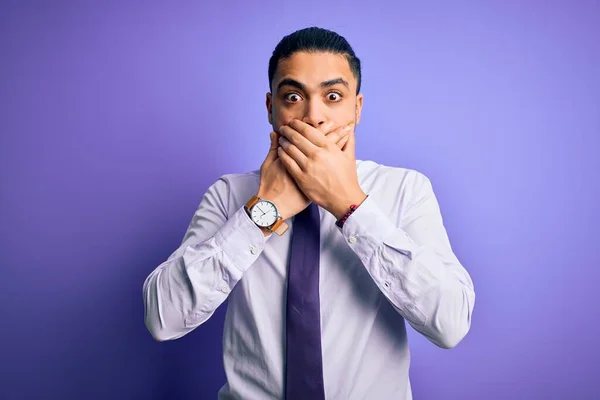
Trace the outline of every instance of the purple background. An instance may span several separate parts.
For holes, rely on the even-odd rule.
[[[268,58],[281,36],[314,23],[345,35],[363,61],[365,106],[357,140],[357,158],[421,170],[432,179],[455,251],[473,277],[477,295],[472,330],[455,350],[441,350],[410,330],[413,359],[411,374],[415,399],[599,399],[600,317],[599,304],[598,209],[600,129],[600,7],[596,1],[566,1],[408,2],[265,2],[252,6],[245,2],[180,2],[176,5],[111,2],[99,7],[76,2],[3,2],[0,11],[0,213],[2,275],[0,279],[0,399],[214,399],[224,380],[220,351],[224,306],[207,323],[181,340],[155,343],[143,325],[142,285],[144,278],[176,249],[204,192],[221,174],[258,169],[267,151],[269,127],[264,105]]]

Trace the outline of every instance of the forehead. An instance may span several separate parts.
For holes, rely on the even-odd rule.
[[[342,78],[348,82],[351,88],[355,88],[357,83],[355,78],[352,72],[348,61],[345,55],[322,52],[298,52],[287,58],[280,60],[273,81],[275,88],[280,80],[287,78],[291,78],[304,84],[308,87],[316,87],[322,82],[338,78]]]

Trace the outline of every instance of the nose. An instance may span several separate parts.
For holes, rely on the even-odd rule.
[[[302,121],[316,128],[317,128],[326,122],[327,120],[324,110],[324,105],[318,101],[307,101],[304,114]]]

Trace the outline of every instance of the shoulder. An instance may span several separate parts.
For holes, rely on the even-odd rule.
[[[260,170],[254,170],[249,172],[239,173],[230,173],[221,175],[208,189],[206,193],[216,196],[224,206],[227,215],[230,215],[249,200],[251,196],[257,193],[260,182]]]
[[[366,180],[372,180],[383,181],[394,186],[407,190],[422,189],[431,185],[429,177],[422,172],[415,169],[397,166],[388,165],[369,160],[357,160],[357,168],[359,176]]]
[[[243,189],[249,186],[253,186],[260,181],[260,174],[259,170],[255,170],[242,173],[232,173],[221,175],[213,185],[216,185],[224,187],[225,186],[230,190],[236,191],[240,189]]]

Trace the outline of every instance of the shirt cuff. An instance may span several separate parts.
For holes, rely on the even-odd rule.
[[[374,201],[372,196],[368,196],[363,202],[350,216],[346,221],[341,229],[338,227],[348,243],[353,250],[366,265],[377,249],[385,243],[394,244],[392,246],[410,258],[415,248],[415,245],[406,232],[395,226]]]
[[[253,264],[263,251],[268,240],[273,234],[265,237],[263,233],[260,229],[251,219],[242,206],[222,227],[215,235],[215,242],[224,252],[228,256],[232,259],[234,263],[241,272],[244,272]]]

